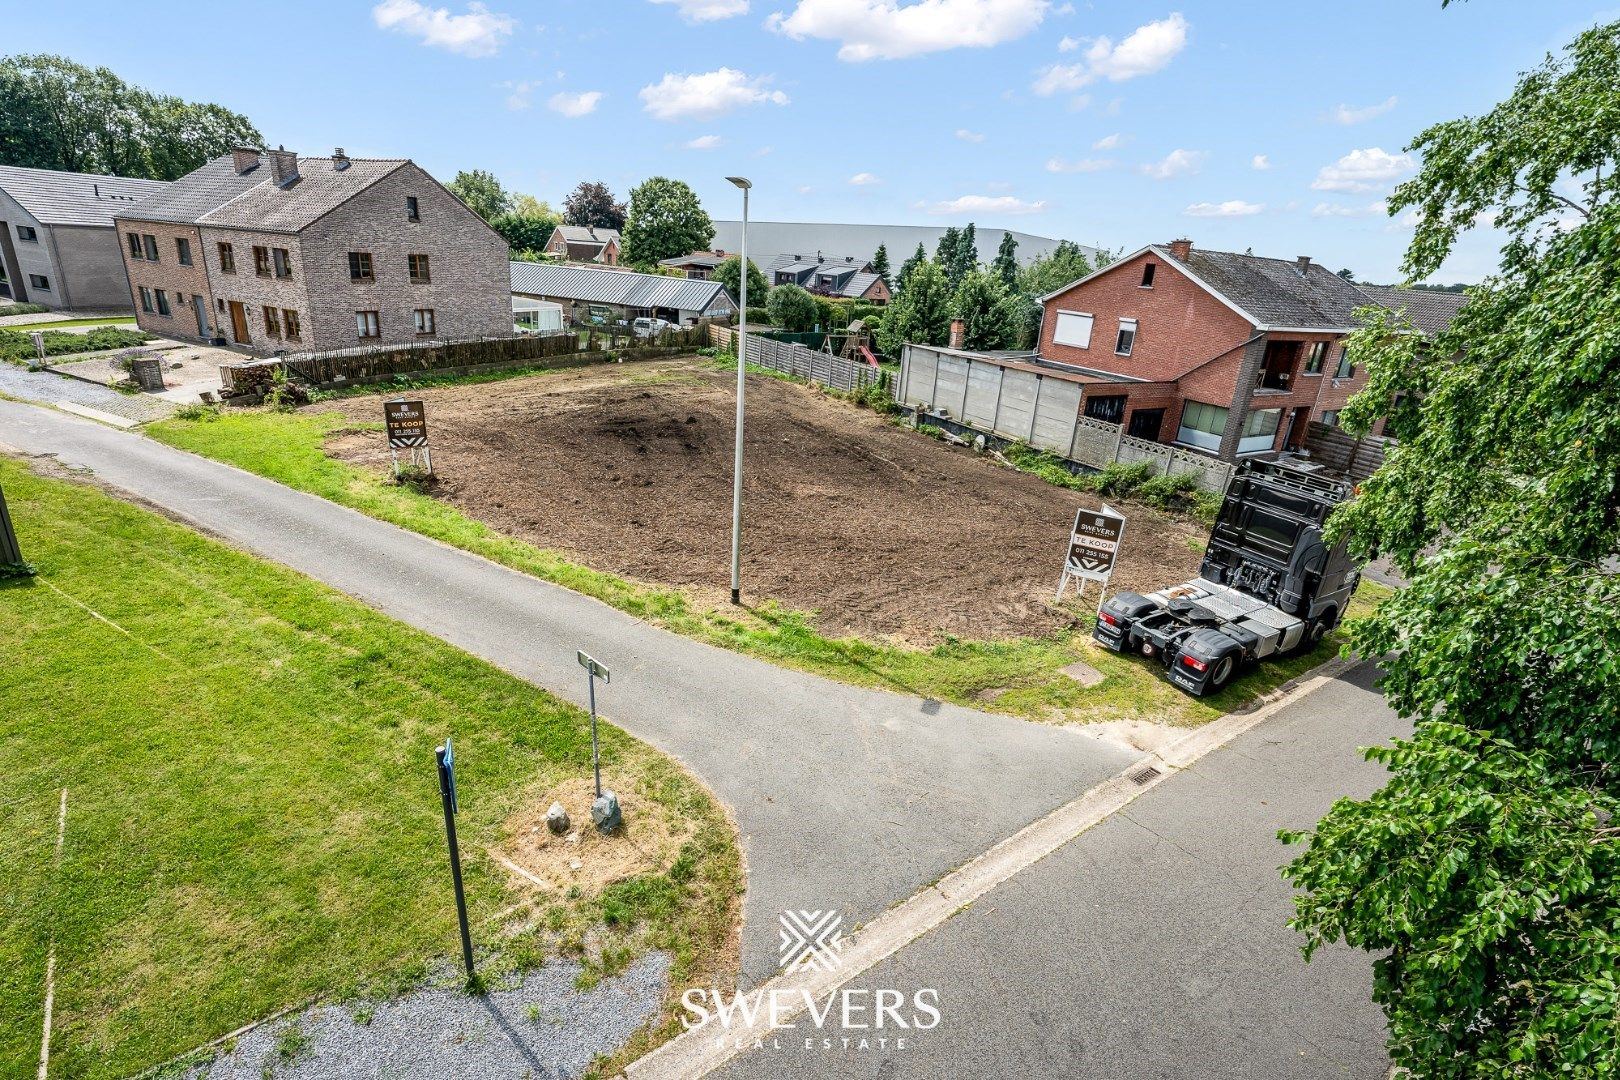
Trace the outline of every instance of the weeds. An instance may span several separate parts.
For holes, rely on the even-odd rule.
[[[208,422],[218,419],[222,412],[222,406],[215,404],[198,402],[184,405],[178,408],[173,415],[178,419],[199,422]]]
[[[291,1063],[308,1052],[312,1044],[310,1039],[297,1023],[293,1023],[283,1029],[276,1042],[276,1057],[283,1063]]]

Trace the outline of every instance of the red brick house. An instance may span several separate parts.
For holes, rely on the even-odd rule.
[[[1380,301],[1307,257],[1289,260],[1196,249],[1190,240],[1147,246],[1043,298],[1044,314],[1036,362],[1087,376],[1082,414],[1126,426],[1127,435],[1202,449],[1228,461],[1245,454],[1302,447],[1311,420],[1331,419],[1366,380],[1342,347],[1342,337],[1357,326],[1354,309]]]
[[[622,243],[619,230],[586,226],[557,225],[543,250],[547,254],[563,261],[615,266],[619,264]]]

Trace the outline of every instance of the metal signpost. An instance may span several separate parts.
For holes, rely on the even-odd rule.
[[[434,750],[449,848],[464,964],[469,983],[474,979],[474,962],[467,915],[460,858],[454,821],[458,808],[454,768],[453,741],[447,736],[444,744]]]
[[[1086,581],[1099,582],[1099,610],[1121,544],[1126,521],[1125,516],[1104,503],[1101,511],[1079,510],[1076,515],[1056,599],[1061,602],[1065,589],[1072,578],[1077,581],[1076,599],[1083,595]]]
[[[414,466],[420,463],[429,475],[433,473],[424,405],[422,401],[397,399],[383,402],[385,426],[396,478],[400,471],[399,450],[407,448],[410,452],[410,464]]]
[[[599,676],[606,682],[610,683],[611,679],[610,671],[583,651],[577,651],[577,662],[588,671],[589,695],[593,765],[596,797],[600,798],[603,793],[601,784],[595,696],[595,680]]]

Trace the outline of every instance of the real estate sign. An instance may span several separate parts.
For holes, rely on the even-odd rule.
[[[1118,556],[1126,521],[1125,516],[1104,503],[1100,511],[1078,510],[1071,532],[1064,567],[1056,597],[1059,601],[1071,579],[1078,579],[1077,596],[1083,593],[1085,582],[1095,580],[1104,591]]]
[[[419,400],[391,400],[383,402],[386,431],[390,448],[396,449],[425,447],[428,443],[427,427],[423,402]]]

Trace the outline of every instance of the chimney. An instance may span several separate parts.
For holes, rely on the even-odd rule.
[[[962,349],[965,341],[965,321],[961,318],[955,318],[950,321],[949,347],[953,349]]]
[[[351,163],[343,148],[339,147],[334,150],[333,159],[333,167],[334,171],[340,172],[345,170],[350,167]]]
[[[1302,276],[1307,276],[1309,268],[1311,264],[1311,256],[1296,256],[1296,266],[1298,273]]]
[[[235,172],[239,175],[245,174],[258,167],[261,163],[260,152],[256,149],[244,147],[239,147],[232,150],[233,165]]]
[[[1180,261],[1186,262],[1189,258],[1194,243],[1189,239],[1183,238],[1172,241],[1169,246],[1170,255]]]
[[[268,153],[271,161],[273,182],[279,187],[288,187],[299,179],[298,158],[296,152],[288,151],[281,147]]]

